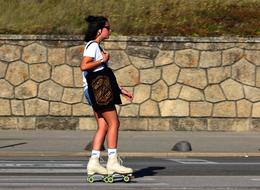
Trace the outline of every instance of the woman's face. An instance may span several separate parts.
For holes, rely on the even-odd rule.
[[[104,39],[108,39],[111,31],[110,27],[110,23],[108,22],[107,21],[104,27],[103,27],[101,31],[101,35],[103,38]]]

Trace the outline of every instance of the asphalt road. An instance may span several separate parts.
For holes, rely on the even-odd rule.
[[[159,158],[131,157],[123,158],[125,165],[132,167],[135,169],[134,178],[131,183],[126,183],[120,182],[112,184],[108,184],[100,182],[92,184],[86,183],[86,175],[85,170],[87,162],[87,158],[81,157],[18,157],[14,158],[2,157],[0,160],[0,189],[28,189],[32,190],[47,189],[74,189],[78,190],[85,189],[136,189],[197,189],[213,190],[230,189],[260,189],[260,157],[255,157],[205,158]],[[104,159],[103,164],[106,164]]]

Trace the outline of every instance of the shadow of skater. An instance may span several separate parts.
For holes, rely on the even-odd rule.
[[[146,167],[148,168],[144,168],[135,172],[133,173],[135,174],[133,174],[135,178],[138,178],[146,176],[155,176],[153,175],[157,174],[156,170],[162,170],[166,168],[164,167]]]

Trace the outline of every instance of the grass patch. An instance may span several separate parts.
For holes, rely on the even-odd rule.
[[[89,15],[102,15],[107,16],[110,20],[112,25],[113,35],[147,35],[180,36],[260,36],[260,0],[165,0],[70,0],[0,0],[0,33],[5,34],[83,34],[86,28],[86,24],[84,18]]]

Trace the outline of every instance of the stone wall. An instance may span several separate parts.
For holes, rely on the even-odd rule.
[[[134,93],[134,99],[132,103],[123,101],[123,105],[117,107],[121,120],[121,130],[174,130],[231,131],[260,131],[260,38],[196,38],[174,37],[126,37],[120,36],[111,38],[103,44],[105,48],[111,54],[111,62],[110,66],[114,71],[120,84]],[[84,46],[83,36],[74,36],[0,35],[0,129],[67,129],[94,130],[96,126],[91,107],[86,104],[83,94],[81,73],[79,66]]]

